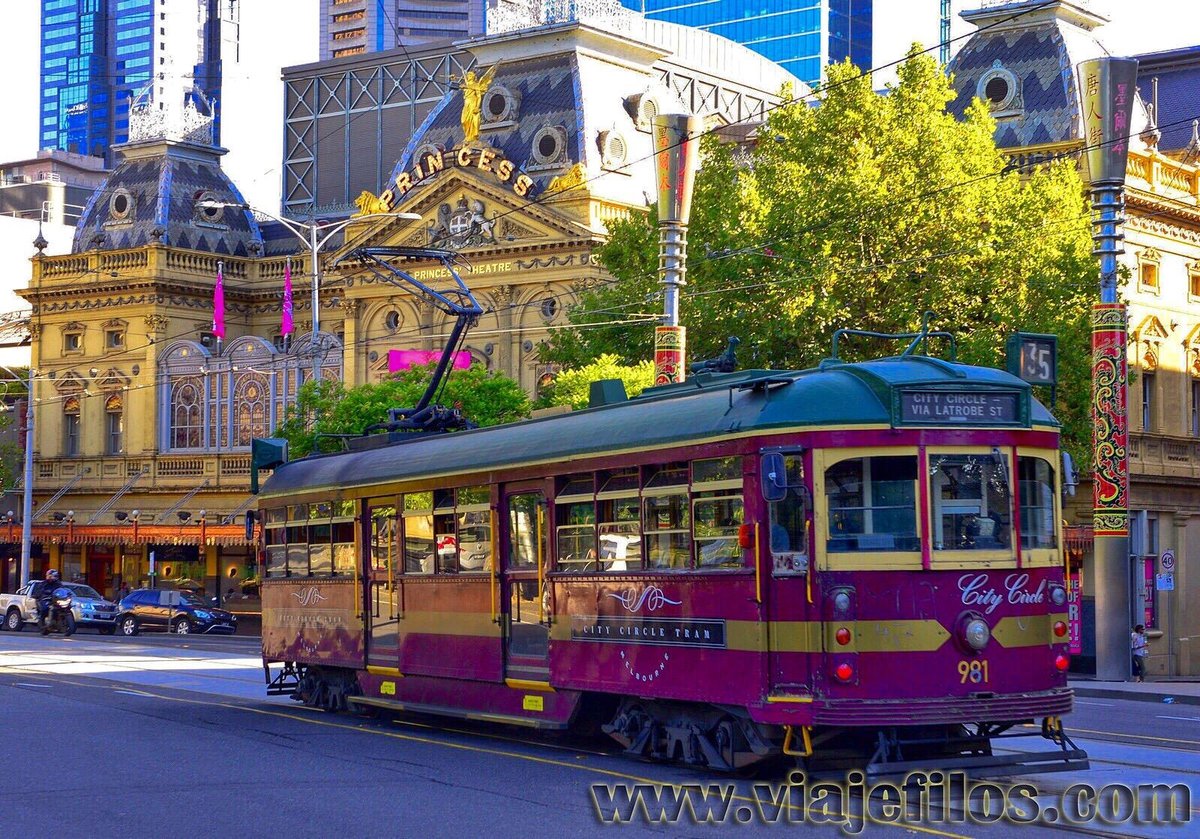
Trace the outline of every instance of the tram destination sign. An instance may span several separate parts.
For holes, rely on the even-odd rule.
[[[923,390],[910,390],[899,393],[899,421],[904,424],[1001,425],[1022,424],[1020,393],[1015,392]]]

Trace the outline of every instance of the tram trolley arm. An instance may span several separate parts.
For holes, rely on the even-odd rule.
[[[457,318],[428,386],[416,405],[410,409],[392,409],[388,430],[421,429],[428,427],[426,411],[447,373],[453,356],[466,330],[476,322],[483,310],[456,270],[456,266],[467,264],[456,252],[442,249],[390,246],[358,247],[337,261],[352,261],[362,263],[379,279],[402,288],[409,287],[439,310]],[[455,282],[455,287],[439,291],[432,288],[401,267],[396,262],[439,260]],[[427,418],[445,425],[444,409]],[[448,427],[461,427],[451,423]]]

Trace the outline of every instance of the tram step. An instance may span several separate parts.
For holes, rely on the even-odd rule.
[[[346,699],[352,705],[362,705],[399,712],[420,713],[454,717],[469,720],[516,725],[545,730],[566,730],[568,723],[523,717],[513,715],[475,711],[468,709],[421,703],[405,702],[377,697],[353,696]]]

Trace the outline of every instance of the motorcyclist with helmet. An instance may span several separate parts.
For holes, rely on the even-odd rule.
[[[46,571],[44,580],[37,585],[31,593],[37,602],[39,625],[44,625],[49,616],[53,592],[61,586],[61,576],[59,571],[53,567]]]

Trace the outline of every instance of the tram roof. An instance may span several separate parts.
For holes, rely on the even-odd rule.
[[[956,393],[1016,394],[1022,423],[1001,423],[1016,428],[1060,425],[1032,395],[1030,385],[1004,371],[960,364],[922,356],[905,356],[861,362],[825,361],[818,368],[801,371],[749,370],[726,374],[699,374],[682,383],[651,388],[636,398],[595,408],[450,434],[425,436],[356,451],[308,457],[280,466],[263,486],[262,497],[328,488],[349,489],[425,477],[471,473],[535,462],[563,461],[623,451],[718,440],[729,434],[764,433],[817,426],[895,426],[899,394],[905,391]],[[924,427],[964,427],[963,423],[907,423]]]

